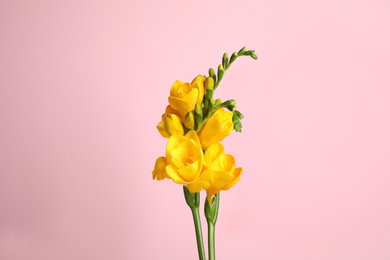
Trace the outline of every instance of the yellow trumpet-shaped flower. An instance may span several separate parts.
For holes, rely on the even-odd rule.
[[[204,178],[201,175],[203,167],[204,155],[197,135],[195,131],[191,130],[184,136],[178,135],[176,134],[172,135],[168,141],[166,149],[166,165],[165,169],[168,178],[172,179],[176,184],[187,184],[190,191],[193,192],[199,192],[201,189],[210,185],[212,179]]]
[[[204,89],[204,83],[206,78],[203,76],[198,76],[190,83],[184,83],[178,80],[172,86],[170,91],[170,95],[168,99],[171,107],[176,110],[180,113],[180,118],[184,119],[185,115],[190,111],[194,110],[196,104],[199,103],[199,104],[203,101]]]
[[[174,134],[184,135],[184,130],[183,125],[180,119],[177,115],[173,114],[169,114],[165,119],[165,123],[164,126],[167,134],[170,136]]]
[[[203,149],[207,149],[213,144],[220,142],[232,132],[234,125],[232,121],[233,113],[226,111],[222,108],[218,109],[214,115],[208,120],[199,133],[199,138],[202,145]]]
[[[224,149],[221,143],[211,145],[206,151],[205,154],[204,166],[204,170],[202,174],[203,178],[211,180],[211,182],[206,189],[208,201],[209,200],[211,204],[212,196],[218,193],[222,190],[227,190],[234,186],[238,181],[242,172],[243,172],[242,168],[235,168],[235,158],[231,155],[224,153]],[[205,187],[207,185],[202,185]]]

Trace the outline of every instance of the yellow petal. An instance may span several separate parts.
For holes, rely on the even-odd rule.
[[[197,161],[194,161],[196,162],[186,165],[186,166],[179,169],[178,168],[178,173],[182,178],[184,180],[188,182],[194,182],[194,180],[196,180],[199,174],[198,168],[199,166]]]
[[[214,180],[212,171],[206,170],[207,171],[203,171],[198,180],[191,184],[188,184],[188,187],[191,192],[194,193],[200,192],[203,188],[205,190],[210,187],[210,186]]]
[[[165,124],[164,124],[166,132],[167,132],[169,136],[173,135],[174,134],[184,135],[184,129],[182,123],[180,119],[177,115],[173,114],[168,114],[168,115],[165,119]]]
[[[165,130],[164,121],[162,121],[158,123],[157,128],[160,134],[165,138],[169,138],[169,136],[167,132]]]
[[[152,173],[153,179],[162,180],[166,177],[166,169],[165,171],[166,163],[166,158],[164,157],[159,157],[156,161],[154,170]]]
[[[171,165],[167,165],[166,168],[166,172],[167,176],[172,179],[175,183],[180,184],[188,184],[188,182],[184,180],[183,179],[177,172],[177,170]]]
[[[236,168],[234,172],[234,176],[232,180],[221,189],[223,190],[228,190],[234,186],[240,179],[240,175],[242,174],[243,170],[240,166],[239,168]]]
[[[179,92],[180,88],[183,84],[184,83],[179,80],[178,80],[176,81],[175,81],[173,85],[171,87],[170,92],[170,96],[177,96]]]
[[[199,75],[193,80],[191,84],[196,86],[196,87],[198,90],[198,96],[197,103],[201,104],[202,103],[205,90],[205,86],[204,86],[206,78],[205,76]]]
[[[212,144],[220,142],[232,132],[234,125],[232,119],[233,114],[221,108],[208,120],[199,133],[199,137],[203,148],[208,149]]]

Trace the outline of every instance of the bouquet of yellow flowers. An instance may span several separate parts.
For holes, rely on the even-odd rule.
[[[198,250],[200,260],[206,260],[204,248],[199,210],[200,198],[200,191],[205,190],[207,194],[204,210],[208,225],[208,244],[209,260],[215,260],[215,226],[218,214],[220,195],[220,190],[228,190],[238,182],[244,169],[235,166],[235,158],[229,154],[225,154],[224,148],[220,142],[234,130],[241,133],[241,120],[244,116],[235,108],[236,100],[228,100],[224,102],[220,99],[214,99],[214,93],[221,81],[225,72],[236,59],[241,56],[249,56],[258,59],[253,50],[248,50],[244,47],[240,51],[232,53],[230,60],[226,52],[216,74],[210,67],[208,77],[201,75],[197,76],[191,83],[184,83],[178,80],[173,84],[170,90],[169,103],[162,117],[162,121],[158,123],[157,128],[162,137],[168,138],[165,157],[159,157],[156,161],[155,167],[152,173],[154,179],[160,180],[169,179],[178,184],[183,185],[185,199],[192,212],[195,226]]]

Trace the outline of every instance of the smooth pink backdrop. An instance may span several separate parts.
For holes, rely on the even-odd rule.
[[[189,81],[199,74],[206,74],[210,67],[216,68],[224,51],[231,53],[244,46],[257,50],[259,61],[240,57],[226,74],[215,96],[223,99],[236,98],[238,108],[245,116],[242,134],[234,133],[223,142],[227,152],[236,156],[237,165],[244,168],[242,179],[235,187],[221,195],[220,215],[217,224],[217,259],[222,260],[252,259],[269,260],[389,260],[390,254],[390,2],[386,0],[271,1],[1,1],[0,6],[0,260],[141,259],[197,260],[197,254],[191,214],[184,201],[181,187],[170,181],[154,182],[151,175],[156,157],[163,155],[167,140],[160,137],[155,127],[166,106],[170,87],[175,80]]]

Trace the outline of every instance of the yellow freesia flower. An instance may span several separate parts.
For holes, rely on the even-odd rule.
[[[180,113],[179,117],[183,120],[187,113],[193,110],[198,102],[199,104],[203,101],[204,91],[204,84],[206,77],[199,75],[190,83],[184,83],[178,80],[173,84],[170,91],[170,95],[168,99],[171,107],[176,110]]]
[[[208,201],[209,200],[211,204],[212,196],[218,193],[222,190],[227,190],[234,186],[238,181],[242,172],[243,172],[242,168],[235,168],[235,158],[231,155],[224,153],[224,149],[221,143],[217,143],[210,146],[205,152],[204,169],[202,176],[205,179],[211,180],[211,182],[206,189]]]
[[[207,149],[213,144],[220,142],[232,132],[234,125],[232,121],[233,113],[226,111],[222,108],[218,109],[214,115],[208,120],[199,133],[199,138],[202,145],[203,149]]]
[[[190,191],[194,193],[199,191],[203,188],[208,187],[211,183],[211,179],[205,178],[202,177],[202,173],[204,157],[203,151],[197,135],[195,131],[191,130],[185,136],[174,134],[169,138],[166,149],[166,165],[165,169],[167,177],[171,179],[178,184],[187,184]]]

